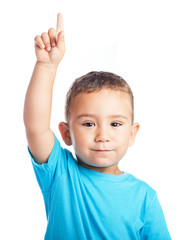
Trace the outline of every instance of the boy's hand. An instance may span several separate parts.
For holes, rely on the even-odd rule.
[[[57,26],[56,30],[52,28],[49,29],[48,33],[44,32],[41,36],[36,36],[34,40],[35,42],[35,50],[37,59],[37,63],[39,63],[49,67],[54,67],[56,68],[64,55],[65,51],[65,42],[63,28],[63,21],[61,13],[58,13],[57,18]]]

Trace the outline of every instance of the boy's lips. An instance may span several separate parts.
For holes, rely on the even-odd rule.
[[[102,149],[92,149],[92,151],[99,152],[110,152],[114,150]]]

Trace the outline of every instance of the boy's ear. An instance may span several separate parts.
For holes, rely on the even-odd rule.
[[[70,135],[69,127],[67,123],[63,122],[62,121],[59,125],[59,130],[61,134],[62,138],[66,145],[70,146],[71,144],[72,146],[72,143]]]
[[[129,142],[129,146],[132,146],[135,140],[136,135],[139,130],[140,126],[140,124],[138,123],[134,123],[131,128],[131,134]]]

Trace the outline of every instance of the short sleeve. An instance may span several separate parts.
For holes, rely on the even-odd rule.
[[[29,148],[28,149],[31,159],[35,174],[39,185],[42,191],[42,192],[46,192],[50,190],[52,186],[52,183],[55,182],[55,178],[59,177],[64,171],[65,166],[63,161],[60,160],[64,158],[63,150],[60,145],[60,143],[54,134],[55,137],[54,146],[50,155],[47,163],[39,164],[37,163],[31,154]],[[62,164],[62,166],[59,165]]]
[[[155,194],[152,200],[149,204],[146,210],[145,220],[143,228],[141,230],[141,239],[145,240],[171,240],[171,238],[168,230],[163,212],[157,196],[157,194]]]

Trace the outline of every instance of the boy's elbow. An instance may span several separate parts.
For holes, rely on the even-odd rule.
[[[36,130],[36,126],[34,126],[34,122],[32,122],[31,118],[28,113],[24,110],[23,118],[24,124],[26,131],[35,132]]]

